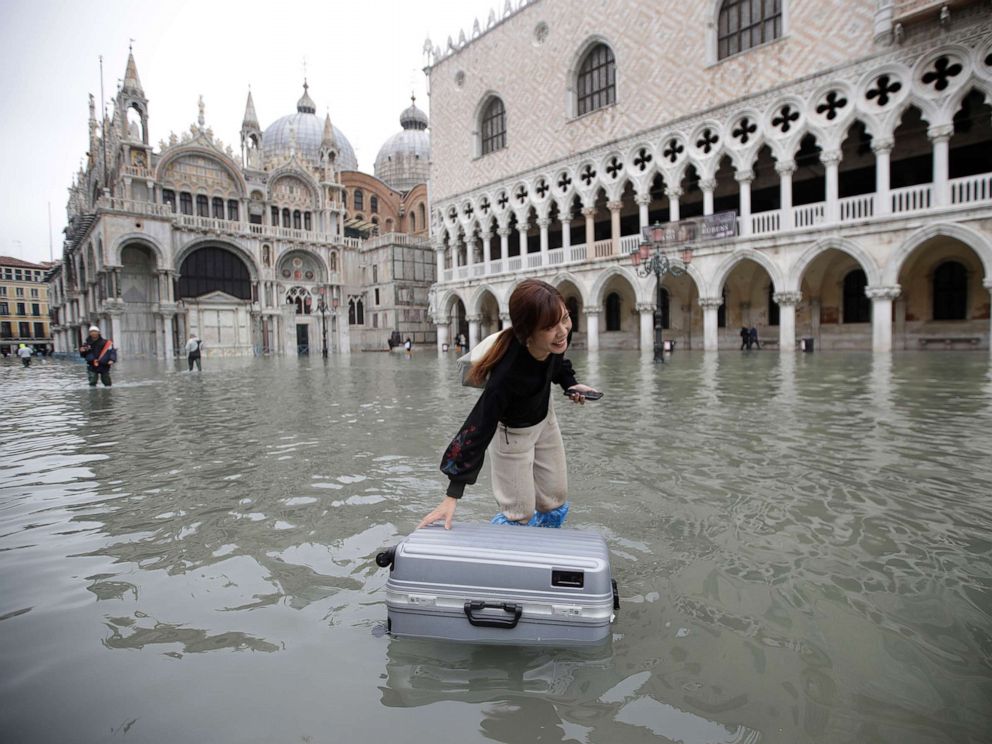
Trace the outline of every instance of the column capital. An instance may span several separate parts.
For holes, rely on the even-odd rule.
[[[880,138],[872,140],[871,149],[877,155],[884,153],[889,154],[894,148],[894,137],[887,137],[885,138]]]
[[[789,160],[787,161],[775,162],[775,171],[781,176],[789,175],[790,176],[796,171],[796,164],[794,160]]]
[[[723,297],[699,297],[698,302],[699,306],[704,309],[716,309],[723,305]]]
[[[702,191],[707,192],[707,191],[711,192],[715,190],[717,183],[716,178],[706,178],[699,181],[699,186]]]
[[[584,207],[580,210],[584,216],[588,218],[594,216],[597,210],[597,207]]]
[[[622,208],[623,204],[622,201],[609,201],[607,204],[608,209],[612,212],[619,212]]]
[[[866,287],[865,292],[866,296],[873,301],[878,300],[895,300],[901,293],[901,286],[896,285],[890,286],[870,286]]]
[[[507,226],[500,226],[496,231],[498,235],[502,238],[507,237],[511,234],[512,230]]]
[[[593,305],[587,305],[583,307],[583,314],[587,316],[600,314],[602,311],[602,307]]]
[[[954,131],[953,124],[944,124],[931,127],[928,128],[927,133],[928,138],[934,143],[941,142],[948,142]]]
[[[654,314],[656,307],[655,303],[636,303],[635,307],[637,311],[641,314]]]
[[[645,205],[649,205],[651,201],[651,197],[650,193],[638,193],[635,197],[635,203],[640,206]]]
[[[550,218],[545,217],[537,218],[537,224],[539,228],[543,230],[548,228],[552,222]]]
[[[802,292],[775,292],[773,295],[773,300],[780,306],[795,306],[800,304],[802,300]]]
[[[672,186],[674,187],[666,187],[665,192],[666,196],[670,199],[676,199],[682,197],[683,191],[681,188]]]
[[[488,229],[480,231],[480,238],[484,241],[491,240],[493,235],[493,231]]]
[[[839,150],[822,150],[819,157],[821,163],[826,166],[836,166],[842,161],[842,152]]]
[[[465,317],[468,322],[479,322],[482,318],[481,314],[467,314]]]
[[[510,322],[510,319],[511,320],[509,312],[501,312],[500,311],[499,316],[500,321],[505,322],[503,323]]]
[[[519,221],[516,227],[517,231],[524,234],[528,231],[530,226],[528,222],[524,221]]]
[[[739,183],[751,183],[754,179],[754,173],[753,169],[747,169],[743,170],[739,170],[735,171],[734,176],[735,180]]]

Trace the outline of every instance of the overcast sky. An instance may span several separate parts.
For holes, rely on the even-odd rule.
[[[372,173],[375,156],[385,139],[400,129],[398,118],[415,90],[418,105],[429,113],[422,48],[427,35],[442,48],[449,34],[456,39],[461,28],[468,34],[476,16],[483,25],[491,7],[502,6],[502,0],[377,0],[301,2],[297,0],[172,0],[168,3],[115,0],[0,0],[0,226],[0,253],[35,261],[49,258],[48,202],[51,206],[54,254],[60,256],[68,186],[88,147],[88,93],[100,100],[99,56],[103,54],[105,98],[109,106],[126,66],[129,39],[134,38],[134,53],[142,85],[149,102],[149,131],[152,144],[187,129],[196,120],[198,95],[204,95],[207,123],[217,136],[239,153],[239,135],[249,83],[263,128],[282,115],[293,113],[301,92],[305,56],[311,95],[321,117],[328,109],[335,124],[353,144],[361,170]]]

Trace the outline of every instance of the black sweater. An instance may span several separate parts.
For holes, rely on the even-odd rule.
[[[543,361],[537,361],[514,336],[505,355],[492,370],[484,390],[465,422],[444,453],[440,468],[449,479],[447,495],[460,499],[467,484],[474,484],[483,466],[485,451],[496,432],[499,422],[514,428],[531,426],[539,423],[547,416],[552,382],[566,390],[577,383],[570,361],[561,354],[552,354]]]

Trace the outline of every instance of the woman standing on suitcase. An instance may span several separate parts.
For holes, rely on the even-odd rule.
[[[421,521],[418,528],[443,520],[446,528],[450,528],[457,503],[467,484],[474,484],[482,467],[487,446],[492,460],[492,484],[500,512],[492,523],[560,527],[568,511],[565,455],[560,431],[550,397],[552,383],[560,385],[574,402],[584,403],[586,393],[598,393],[593,388],[577,383],[571,364],[564,356],[571,331],[571,320],[562,295],[551,284],[529,278],[515,288],[508,303],[512,327],[503,330],[481,360],[472,365],[468,381],[485,385],[483,393],[443,456],[440,469],[450,480],[443,502]]]

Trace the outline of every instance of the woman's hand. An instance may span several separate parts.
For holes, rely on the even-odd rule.
[[[450,529],[452,524],[453,517],[458,500],[449,496],[445,496],[441,503],[418,524],[417,529],[422,528],[443,520],[445,529]]]
[[[600,392],[589,386],[582,384],[577,384],[568,388],[569,397],[572,401],[580,404],[584,404],[585,400],[583,393],[590,392]]]

